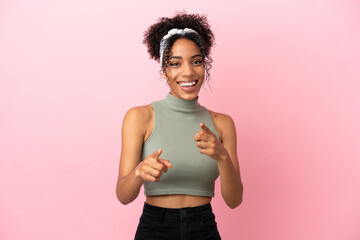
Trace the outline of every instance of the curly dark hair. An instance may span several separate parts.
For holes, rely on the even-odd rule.
[[[171,29],[176,28],[180,29],[189,28],[194,30],[199,34],[193,33],[187,33],[183,35],[179,34],[176,34],[168,38],[167,44],[164,52],[162,69],[167,76],[165,69],[169,66],[169,59],[172,55],[171,48],[175,41],[181,38],[185,38],[193,41],[199,48],[203,56],[204,66],[206,73],[206,80],[210,80],[210,72],[212,60],[210,56],[211,49],[214,44],[214,35],[208,23],[206,15],[192,14],[181,12],[171,18],[163,17],[158,20],[158,22],[152,25],[145,31],[143,43],[147,46],[150,57],[160,63],[160,41]]]

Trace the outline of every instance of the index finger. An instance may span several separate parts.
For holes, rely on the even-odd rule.
[[[213,134],[211,133],[213,133],[204,123],[200,123],[200,127],[204,130],[205,130],[205,132]]]

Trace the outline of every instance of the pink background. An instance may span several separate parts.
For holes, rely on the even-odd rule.
[[[227,113],[236,121],[238,140],[238,154],[245,191],[243,204],[235,210],[228,209],[221,197],[218,185],[213,205],[223,239],[270,240],[306,239],[347,240],[360,239],[360,44],[360,3],[354,0],[314,0],[290,1],[276,0],[210,1],[156,1],[32,0],[0,1],[0,176],[0,240],[65,240],[132,239],[137,225],[144,199],[143,193],[131,204],[124,206],[117,200],[115,193],[121,142],[120,136],[123,116],[129,108],[164,98],[168,90],[165,82],[160,80],[159,67],[155,61],[150,61],[142,41],[143,31],[161,16],[172,16],[176,10],[186,9],[190,13],[197,12],[207,14],[216,36],[217,46],[213,49],[212,88],[200,93],[200,103],[212,110]]]

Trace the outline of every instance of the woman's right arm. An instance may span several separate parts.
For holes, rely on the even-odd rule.
[[[142,147],[147,130],[147,125],[152,119],[152,113],[148,106],[144,106],[142,107],[135,107],[129,110],[125,115],[122,127],[122,144],[118,179],[116,187],[116,196],[122,204],[127,204],[135,200],[139,193],[141,187],[144,181],[153,181],[151,182],[159,181],[162,173],[167,171],[167,168],[171,167],[169,161],[159,158],[162,151],[160,149],[151,154],[141,162],[141,157]]]

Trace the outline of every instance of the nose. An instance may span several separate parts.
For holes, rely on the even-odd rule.
[[[191,64],[187,63],[185,64],[183,64],[182,73],[183,77],[189,77],[193,75],[194,73],[193,66]]]

